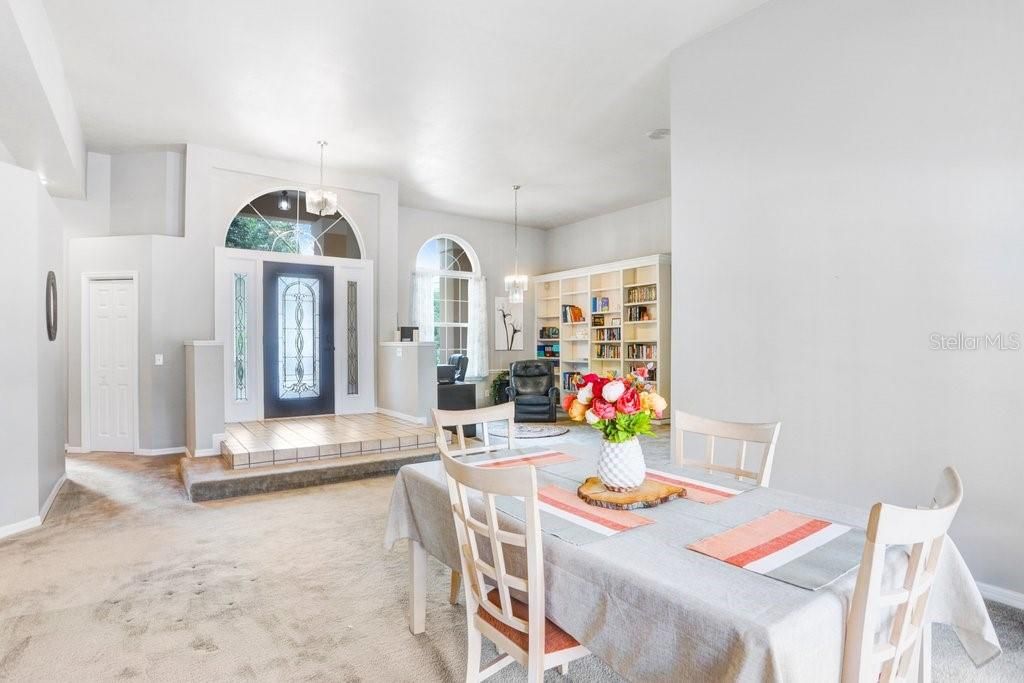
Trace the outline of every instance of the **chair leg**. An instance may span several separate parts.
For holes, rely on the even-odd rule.
[[[932,626],[931,622],[926,622],[922,628],[920,647],[920,657],[918,675],[918,680],[922,683],[931,683],[932,679]]]
[[[458,571],[452,570],[450,580],[450,589],[449,600],[450,604],[455,605],[458,603],[458,599],[461,583],[461,575]]]
[[[545,669],[544,668],[544,661],[543,653],[535,656],[532,652],[528,656],[527,679],[528,683],[542,683],[544,678]]]
[[[481,634],[474,626],[471,619],[467,625],[467,642],[468,640],[466,683],[476,683],[481,680],[480,676],[481,652],[482,645]]]

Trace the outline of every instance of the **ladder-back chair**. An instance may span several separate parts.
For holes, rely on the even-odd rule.
[[[568,662],[590,654],[573,637],[545,618],[544,564],[535,467],[488,469],[461,463],[442,453],[441,458],[446,472],[451,507],[458,538],[462,572],[465,577],[465,597],[468,635],[467,682],[482,681],[514,661],[527,668],[529,683],[541,683],[546,669],[558,666],[566,674]],[[521,497],[525,512],[525,533],[516,533],[500,527],[495,496]],[[484,669],[480,669],[482,635],[491,640],[502,654]],[[509,554],[505,547],[516,548],[512,561],[525,566],[525,576],[510,574]],[[527,596],[526,604],[517,599],[512,591]],[[481,544],[489,552],[487,561],[481,554]]]
[[[926,682],[931,680],[931,623],[926,612],[944,540],[962,499],[962,483],[955,469],[945,468],[932,508],[911,509],[880,503],[874,504],[869,517],[866,541],[847,623],[842,679],[843,683],[888,683],[908,680],[916,664],[917,680]],[[909,550],[907,570],[896,588],[882,587],[886,553],[888,546],[907,546]],[[876,632],[885,633],[882,642],[876,642]],[[891,614],[891,624],[884,629]]]
[[[672,417],[673,441],[673,463],[679,465],[697,465],[710,471],[716,471],[755,481],[758,485],[767,487],[769,484],[775,448],[782,422],[760,424],[723,421],[692,415],[676,409]],[[740,443],[735,467],[715,462],[716,441],[722,439]],[[684,450],[684,436],[688,432],[706,437],[703,460],[687,459]],[[748,444],[760,446],[762,460],[758,469],[747,468]]]

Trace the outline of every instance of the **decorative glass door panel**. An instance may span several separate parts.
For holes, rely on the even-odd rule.
[[[264,413],[267,418],[334,413],[333,267],[325,266],[264,262]]]

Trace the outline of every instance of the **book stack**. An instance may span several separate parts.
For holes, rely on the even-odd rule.
[[[608,297],[592,297],[592,312],[598,313],[599,312],[606,312],[610,310],[609,306],[610,304]]]
[[[626,303],[643,303],[656,301],[657,297],[656,285],[644,285],[628,288],[626,296]]]
[[[562,305],[562,322],[567,323],[576,323],[585,321],[585,317],[581,308],[575,305]]]
[[[626,351],[627,357],[631,359],[656,360],[657,356],[657,345],[653,343],[628,343]]]
[[[631,322],[646,321],[654,320],[647,306],[631,306],[626,309],[626,319]]]
[[[622,340],[621,332],[621,328],[610,328],[608,329],[598,329],[594,331],[595,335],[595,341],[613,342]]]
[[[557,358],[559,355],[559,344],[538,344],[537,349],[537,358]]]
[[[617,359],[621,358],[621,346],[614,344],[599,344],[595,346],[595,359]]]

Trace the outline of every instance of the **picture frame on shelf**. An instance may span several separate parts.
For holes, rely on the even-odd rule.
[[[613,317],[612,319],[611,317],[611,325],[614,326],[621,326],[621,318],[617,317]]]

